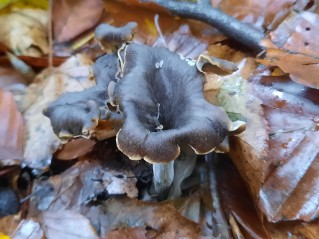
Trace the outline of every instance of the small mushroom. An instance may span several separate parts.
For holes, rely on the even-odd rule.
[[[132,39],[134,34],[136,31],[137,27],[137,23],[135,22],[130,22],[125,25],[126,26],[120,27],[115,27],[108,24],[101,24],[96,28],[95,33],[95,38],[99,43],[102,49],[106,51],[107,52],[115,52],[123,43],[127,43],[128,42]]]
[[[61,139],[65,141],[75,137],[90,137],[92,133],[98,124],[98,121],[107,117],[107,103],[109,99],[107,89],[110,82],[116,81],[115,76],[119,68],[118,63],[118,57],[114,54],[108,54],[99,58],[93,66],[93,71],[96,81],[96,86],[85,90],[81,92],[68,92],[63,94],[55,101],[50,104],[44,111],[44,115],[50,118],[53,129],[56,135]]]

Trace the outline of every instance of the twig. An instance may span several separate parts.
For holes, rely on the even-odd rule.
[[[172,0],[143,0],[143,2],[152,2],[162,6],[172,12],[172,13],[181,17],[189,18],[202,21],[209,24],[213,26],[226,35],[230,37],[252,49],[258,52],[262,51],[262,48],[260,44],[260,41],[264,36],[263,32],[260,31],[252,26],[242,22],[229,15],[226,14],[220,10],[211,6],[207,0],[198,0],[197,3],[181,2],[176,1]]]

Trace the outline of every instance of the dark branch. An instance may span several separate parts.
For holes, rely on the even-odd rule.
[[[226,14],[220,10],[211,6],[207,0],[200,0],[196,3],[182,2],[171,0],[142,0],[145,2],[153,2],[162,6],[170,11],[174,14],[182,17],[189,18],[201,21],[209,24],[216,28],[223,33],[228,36],[232,38],[246,46],[256,51],[262,51],[262,48],[260,44],[260,41],[264,36],[263,32],[260,31],[252,26],[245,23],[241,22],[233,17]]]

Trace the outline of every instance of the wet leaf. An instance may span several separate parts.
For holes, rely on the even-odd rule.
[[[252,24],[259,28],[265,28],[269,27],[271,29],[272,25],[285,16],[293,9],[297,10],[301,10],[305,8],[307,4],[305,1],[300,3],[299,5],[295,6],[295,1],[293,0],[274,1],[274,0],[261,1],[255,0],[239,0],[241,1],[233,0],[211,0],[212,5],[219,8],[223,11],[230,15],[234,16],[242,21]]]
[[[57,238],[74,239],[98,239],[96,232],[89,222],[89,220],[82,215],[76,212],[68,210],[60,210],[58,211],[47,211],[42,214],[42,221],[41,225],[45,234],[45,237],[49,239]]]
[[[171,206],[154,202],[145,202],[132,199],[124,198],[122,199],[112,199],[108,200],[102,205],[85,209],[84,215],[91,219],[92,223],[98,231],[101,231],[101,238],[105,237],[110,231],[120,227],[148,227],[157,232],[156,238],[162,239],[167,238],[186,238],[193,239],[200,238],[200,231],[198,225],[182,216]]]
[[[61,160],[68,160],[77,158],[84,155],[92,150],[95,143],[93,140],[91,140],[83,138],[77,138],[79,139],[74,139],[63,145],[61,150],[60,150],[56,153],[56,157]]]
[[[97,24],[101,16],[102,16],[104,4],[102,0],[82,0],[78,1],[70,0],[54,0],[53,3],[53,15],[54,37],[56,42],[61,42],[68,41],[74,38],[85,31],[91,28],[96,24]]]
[[[265,181],[259,192],[259,205],[267,217],[269,221],[292,220],[302,219],[308,222],[319,216],[318,205],[318,201],[319,189],[318,185],[319,150],[317,146],[319,137],[318,126],[319,104],[306,98],[311,96],[311,94],[319,94],[317,90],[312,91],[300,85],[296,84],[291,85],[287,80],[284,85],[277,82],[275,76],[272,79],[275,87],[280,86],[281,90],[267,86],[261,85],[255,85],[254,89],[258,96],[263,101],[265,114],[269,127],[269,153],[265,159],[268,163],[267,176]],[[302,94],[297,95],[298,89],[303,89]]]
[[[0,30],[0,42],[4,43],[8,48],[12,50],[15,55],[24,55],[38,57],[49,53],[49,48],[47,38],[48,15],[47,11],[39,9],[24,9],[19,8],[14,10],[7,14],[0,15],[0,22],[6,22]]]
[[[94,85],[94,81],[89,78],[90,66],[93,62],[84,55],[77,55],[72,57],[58,68],[45,70],[36,78],[34,83],[29,86],[23,101],[23,108],[26,109],[24,113],[24,117],[26,124],[26,142],[24,155],[26,164],[34,168],[46,168],[50,163],[52,154],[57,150],[60,144],[60,141],[54,133],[49,119],[42,114],[43,109],[47,107],[49,103],[58,97],[62,93],[70,91],[80,91]]]
[[[22,220],[15,232],[13,234],[12,238],[15,239],[26,239],[24,238],[33,239],[41,239],[44,237],[44,233],[39,222],[36,221],[31,219],[26,219],[28,220]]]
[[[274,65],[280,67],[285,73],[289,73],[292,80],[298,83],[314,88],[319,88],[319,85],[317,77],[319,73],[319,59],[318,61],[319,53],[319,36],[318,38],[319,29],[318,25],[319,21],[318,15],[310,12],[303,12],[299,13],[293,13],[288,17],[285,20],[276,30],[270,33],[268,39],[266,39],[261,43],[266,47],[267,51],[266,60],[262,60],[263,63],[269,65]]]
[[[19,162],[15,160],[23,160],[23,150],[24,138],[23,133],[24,129],[24,125],[21,113],[18,110],[12,94],[8,92],[0,90],[0,154],[1,164],[6,163],[13,164]]]
[[[136,227],[137,228],[120,228],[116,230],[110,231],[105,238],[106,239],[120,239],[124,238],[131,239],[150,239],[155,237],[151,235],[149,237],[148,234],[151,234],[145,228],[141,227],[140,228]],[[156,236],[156,232],[153,231],[153,235],[154,233]]]
[[[96,200],[97,196],[104,194],[105,195],[122,195],[126,194],[130,197],[136,197],[138,192],[135,185],[136,183],[133,173],[128,170],[119,171],[111,168],[96,161],[81,161],[76,164],[64,172],[45,181],[36,181],[33,191],[39,191],[32,200],[33,205],[32,214],[37,214],[37,210],[45,210],[78,209],[82,206],[92,201]]]

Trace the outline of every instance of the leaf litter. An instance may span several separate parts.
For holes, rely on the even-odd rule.
[[[215,56],[237,62],[240,69],[227,78],[207,76],[206,97],[213,102],[219,102],[226,110],[232,119],[246,121],[246,130],[238,136],[229,138],[229,154],[244,180],[240,183],[240,176],[230,167],[226,167],[222,181],[217,172],[217,186],[221,187],[221,202],[231,226],[233,235],[249,238],[283,238],[301,236],[315,239],[318,232],[317,221],[312,221],[318,217],[318,182],[316,173],[318,169],[317,135],[318,127],[318,100],[316,96],[317,91],[306,86],[316,88],[314,78],[305,78],[307,72],[314,64],[316,43],[314,39],[316,14],[307,12],[302,12],[286,18],[278,28],[269,35],[272,43],[267,42],[266,60],[258,59],[261,63],[272,67],[260,67],[253,57],[247,58],[248,53],[239,52],[219,43],[210,46],[207,51]],[[42,110],[48,102],[53,100],[63,92],[71,90],[82,90],[95,84],[93,80],[83,84],[88,77],[88,65],[92,64],[91,59],[87,59],[81,68],[81,60],[75,61],[74,67],[68,61],[60,68],[50,72],[46,69],[28,88],[23,104],[18,104],[25,118],[27,130],[31,129],[30,134],[26,139],[26,145],[32,145],[41,142],[39,153],[30,149],[29,157],[26,157],[27,146],[24,150],[24,162],[31,168],[46,169],[50,166],[52,155],[54,161],[61,159],[68,160],[73,164],[73,158],[80,160],[64,172],[55,175],[49,174],[34,181],[33,191],[28,218],[12,225],[11,231],[3,231],[14,238],[22,238],[25,234],[33,238],[40,238],[44,235],[49,238],[54,238],[58,235],[64,238],[75,238],[74,228],[83,228],[82,238],[120,238],[124,236],[135,238],[199,238],[204,230],[199,220],[204,220],[199,212],[211,210],[200,206],[206,199],[206,206],[212,205],[206,193],[192,192],[190,196],[182,199],[182,203],[177,201],[172,203],[179,206],[177,211],[167,202],[146,202],[123,197],[119,199],[116,195],[127,195],[134,198],[143,191],[139,185],[141,181],[132,170],[137,164],[130,165],[128,172],[121,169],[111,170],[92,156],[100,146],[93,141],[84,143],[71,142],[61,148],[59,142],[52,132],[33,130],[36,125],[45,130],[50,129],[50,124],[45,122],[45,118],[41,118]],[[178,32],[168,35],[172,30],[165,27],[162,21],[166,13],[161,12],[160,23],[164,31],[164,41],[173,47],[184,46],[182,53],[194,57],[206,48],[205,43],[196,42],[196,38],[188,39],[189,31],[186,27],[181,27]],[[293,6],[290,1],[279,3],[281,12],[275,14],[270,6],[257,22],[271,28],[278,18],[283,18],[294,8],[304,9],[303,3]],[[158,33],[151,13],[144,13],[149,18],[137,17],[141,23],[143,30],[138,33],[143,42],[153,43]],[[107,9],[114,12],[107,18],[121,26],[127,22],[119,9],[132,6],[116,2]],[[93,26],[92,21],[85,29],[80,28],[66,39],[71,40],[85,30]],[[23,54],[42,56],[46,51],[37,49]],[[242,17],[248,22],[258,16],[251,17],[249,11],[244,10]],[[170,19],[171,27],[177,29],[183,21]],[[223,4],[224,11],[234,4],[226,0]],[[235,176],[235,185],[228,184],[230,179],[224,175]],[[105,156],[108,162],[115,160],[120,156]],[[306,18],[312,24],[310,30],[304,26]],[[242,195],[245,190],[244,184],[248,184],[251,200],[248,192]],[[284,72],[289,73],[292,80],[307,86],[300,85],[292,82]],[[138,3],[131,1],[135,9],[142,9]],[[287,33],[287,25],[290,38],[277,38]],[[92,180],[97,169],[100,178]],[[72,228],[68,230],[63,227],[63,221]],[[84,146],[82,152],[71,148]],[[283,222],[281,221],[302,220],[307,222]],[[310,36],[299,31],[303,28]],[[32,114],[40,116],[36,121]],[[253,205],[258,205],[257,213]],[[282,72],[273,66],[281,67]],[[290,24],[291,18],[296,25]],[[296,71],[301,64],[302,70]],[[212,4],[220,4],[217,0]]]

